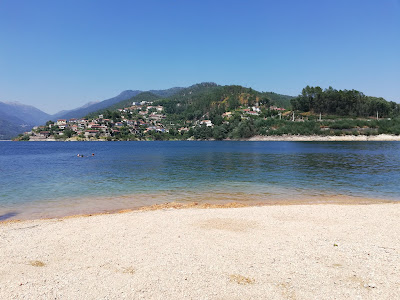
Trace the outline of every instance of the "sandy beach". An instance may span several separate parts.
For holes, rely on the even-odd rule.
[[[257,135],[247,139],[238,139],[241,141],[306,141],[310,142],[329,141],[335,142],[348,141],[400,141],[400,135],[382,134],[377,135],[350,135],[334,136],[312,135],[272,135],[268,136],[264,135]],[[30,141],[59,141],[59,140],[48,138],[47,139],[31,137]],[[76,137],[72,137],[61,141],[81,141],[83,140]],[[88,139],[88,141],[105,141],[107,140],[101,139]],[[232,141],[230,138],[226,140]]]
[[[400,136],[395,135],[383,134],[378,135],[369,135],[371,136],[363,135],[356,135],[358,136],[353,135],[333,136],[324,136],[314,135],[310,136],[296,135],[269,136],[255,136],[248,139],[250,141],[301,141],[314,142],[321,141],[326,142],[330,141],[334,142],[357,141],[400,141]]]
[[[296,205],[230,208],[190,209],[179,210],[170,208],[151,211],[134,211],[125,213],[56,219],[0,223],[0,299],[399,299],[400,292],[400,207],[397,203],[363,205]]]

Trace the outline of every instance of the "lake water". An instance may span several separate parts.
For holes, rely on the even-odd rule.
[[[73,214],[111,211],[173,201],[186,202],[196,201],[221,203],[235,201],[254,203],[276,202],[290,200],[329,201],[336,198],[357,199],[375,199],[400,200],[400,142],[220,142],[172,141],[168,142],[0,142],[0,220],[63,216]],[[76,157],[81,153],[85,157]]]

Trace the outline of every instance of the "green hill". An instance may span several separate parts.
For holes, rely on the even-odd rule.
[[[165,107],[165,111],[172,118],[176,120],[200,120],[204,115],[208,115],[213,122],[213,116],[219,116],[225,112],[234,110],[242,106],[251,106],[260,105],[267,107],[274,105],[286,108],[290,106],[290,100],[294,97],[272,93],[262,93],[249,88],[236,85],[220,86],[214,83],[201,83],[182,90],[178,93],[171,97],[155,102]]]
[[[252,89],[236,85],[220,86],[215,83],[209,82],[206,82],[193,85],[187,88],[174,88],[166,90],[143,92],[127,100],[123,100],[104,109],[96,111],[88,115],[89,118],[103,113],[107,110],[111,110],[121,109],[131,106],[133,102],[139,102],[143,101],[154,102],[155,105],[162,105],[170,118],[182,120],[192,120],[199,119],[206,114],[212,115],[216,113],[221,114],[225,112],[236,108],[240,106],[253,106],[257,103],[265,105],[274,105],[286,108],[290,108],[290,101],[293,97],[292,96],[282,95],[271,92],[259,92]]]
[[[75,120],[64,124],[48,124],[31,132],[27,138],[43,140],[47,134],[56,139],[73,138],[87,140],[97,139],[114,140],[157,140],[180,139],[245,139],[257,135],[353,135],[400,134],[400,104],[379,98],[366,96],[362,93],[354,90],[336,90],[332,88],[323,90],[319,87],[306,87],[298,97],[277,94],[272,92],[261,92],[238,85],[221,86],[211,82],[205,82],[185,88],[174,88],[169,90],[141,92],[133,97],[120,101],[86,116],[90,121],[77,124]]]

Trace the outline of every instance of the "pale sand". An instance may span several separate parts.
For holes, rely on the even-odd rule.
[[[333,136],[319,136],[315,135],[311,136],[293,135],[271,136],[255,136],[248,139],[250,141],[332,141],[336,142],[341,141],[400,141],[400,136],[396,135],[381,134],[379,135],[372,136],[363,135],[353,136],[355,135]]]
[[[275,135],[267,136],[259,135],[246,139],[241,139],[244,141],[337,141],[335,142],[342,141],[400,141],[400,135],[380,134],[378,135],[356,135],[331,136],[313,135],[280,135],[282,136]],[[54,139],[31,138],[30,141],[58,141]],[[77,141],[76,137],[66,139],[66,141]],[[90,140],[93,141],[106,141],[104,140],[97,140]]]
[[[217,209],[166,209],[72,218],[27,221],[0,224],[0,299],[254,299],[400,299],[400,205],[391,203],[364,205],[299,205],[252,207]]]

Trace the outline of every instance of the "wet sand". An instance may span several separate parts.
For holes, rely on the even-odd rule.
[[[100,196],[80,198],[74,198],[34,201],[8,207],[0,207],[0,221],[17,220],[27,220],[40,219],[59,218],[76,215],[88,215],[114,213],[124,210],[145,210],[154,207],[158,207],[165,208],[170,207],[174,208],[201,207],[224,207],[233,203],[237,203],[244,206],[284,205],[309,204],[365,204],[388,203],[399,201],[398,199],[394,200],[374,198],[357,197],[355,196],[326,194],[308,189],[307,193],[286,189],[273,189],[269,188],[270,192],[261,193],[256,191],[230,192],[215,191],[207,192],[180,192],[174,191],[170,193],[155,193],[131,194],[109,197],[111,196]]]
[[[190,208],[180,210],[169,207],[182,208],[182,204],[157,205],[144,210],[94,216],[15,222],[4,222],[0,224],[0,299],[122,299],[376,299],[399,299],[400,292],[400,205],[395,203],[363,205],[280,205],[240,207],[198,209],[194,203]]]

